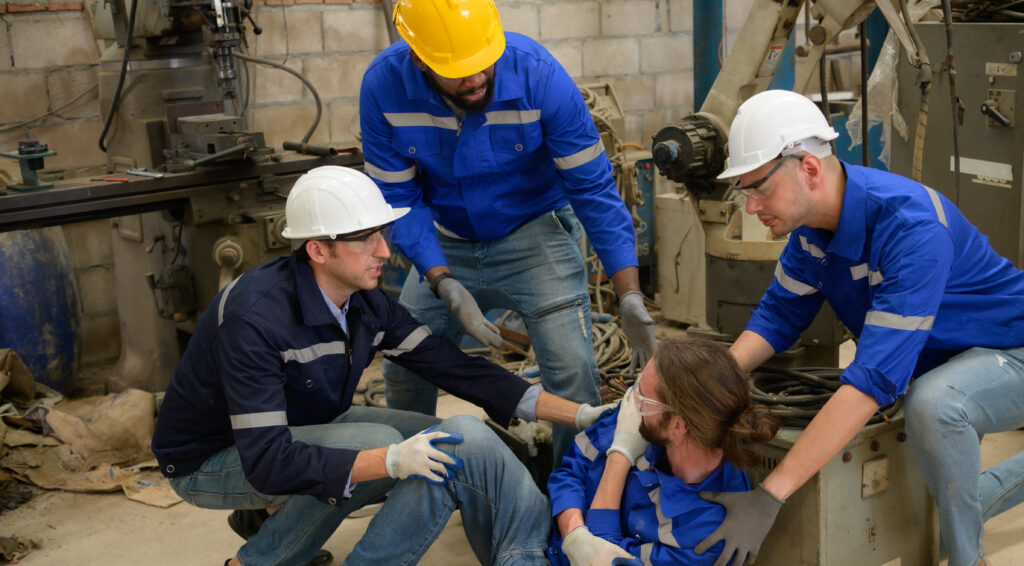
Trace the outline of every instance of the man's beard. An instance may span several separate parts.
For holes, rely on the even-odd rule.
[[[428,82],[442,97],[461,110],[467,113],[471,113],[483,111],[492,101],[494,92],[494,76],[493,72],[488,78],[485,85],[486,90],[483,98],[475,102],[466,102],[462,97],[477,89],[472,88],[457,92],[453,95],[448,94],[441,86],[438,80],[434,77],[432,72],[425,73]]]
[[[644,439],[650,443],[665,446],[668,442],[666,431],[668,419],[662,418],[659,424],[653,427],[648,427],[646,421],[642,420],[639,427],[639,432]]]

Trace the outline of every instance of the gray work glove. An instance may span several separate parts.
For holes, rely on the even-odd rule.
[[[587,404],[580,405],[575,416],[575,426],[577,430],[583,430],[593,425],[605,411],[615,408],[615,403],[608,403],[597,407]]]
[[[498,328],[484,317],[472,295],[454,278],[450,277],[440,281],[436,289],[437,295],[447,306],[459,321],[468,334],[485,346],[500,348],[503,342]]]
[[[609,566],[615,558],[633,558],[632,555],[617,545],[593,535],[586,526],[580,525],[567,534],[562,543],[562,550],[570,562],[570,566]]]
[[[747,492],[700,492],[699,495],[705,500],[722,505],[726,510],[726,515],[721,525],[695,548],[695,554],[702,554],[720,540],[725,540],[725,547],[713,566],[726,566],[735,552],[736,556],[732,566],[740,566],[746,562],[754,562],[762,543],[773,524],[779,510],[784,502],[759,484],[755,490]]]
[[[436,443],[458,444],[464,441],[460,434],[436,430],[437,424],[399,443],[388,446],[385,457],[385,465],[388,476],[396,479],[421,478],[438,485],[444,484],[454,472],[463,467],[463,461],[436,447]]]
[[[649,444],[642,436],[638,430],[642,420],[633,398],[635,385],[628,389],[621,402],[611,446],[607,449],[606,453],[618,452],[627,458],[630,462],[635,464],[636,460],[646,451]]]
[[[645,306],[643,296],[639,291],[629,291],[619,298],[619,310],[620,324],[633,350],[629,373],[634,375],[640,372],[657,349],[657,345],[653,320]]]

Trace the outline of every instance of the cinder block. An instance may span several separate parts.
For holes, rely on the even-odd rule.
[[[582,57],[581,42],[577,41],[558,41],[545,46],[571,77],[576,78],[582,76]]]
[[[355,100],[334,102],[329,105],[330,142],[333,146],[338,147],[358,146],[359,144],[353,130],[358,131],[358,105]]]
[[[102,120],[96,120],[61,122],[29,129],[30,137],[48,145],[51,151],[57,152],[57,156],[46,158],[44,171],[52,171],[99,166],[106,163],[106,155],[97,147],[97,141],[102,130]]]
[[[41,12],[47,10],[47,6],[45,3],[28,1],[30,2],[7,2],[6,9],[10,13],[20,13]]]
[[[601,4],[601,14],[600,33],[602,37],[649,34],[656,32],[657,18],[657,9],[654,0],[633,0],[627,1],[618,0]]]
[[[94,267],[75,270],[75,274],[78,285],[81,304],[83,314],[100,314],[118,310],[115,295],[111,291],[116,285],[113,274],[113,265],[106,267]],[[110,237],[108,231],[103,234],[109,242]]]
[[[536,5],[524,4],[516,5],[498,4],[503,30],[519,33],[535,39],[540,37],[540,27],[539,12]]]
[[[319,92],[322,99],[351,98],[357,98],[359,94],[359,88],[364,72],[374,57],[373,55],[336,55],[306,58],[304,67],[306,76]]]
[[[654,94],[655,78],[650,75],[632,75],[616,77],[603,77],[594,82],[607,82],[612,85],[623,111],[650,109],[654,107]]]
[[[254,92],[253,103],[268,103],[295,102],[301,100],[304,96],[305,87],[298,78],[282,70],[264,65],[250,64],[249,68],[253,75]],[[302,58],[294,58],[285,62],[285,66],[301,73],[302,69]]]
[[[287,53],[288,49],[285,32],[283,9],[267,7],[259,9],[254,16],[263,33],[253,39],[255,46],[255,55],[262,57]]]
[[[120,353],[120,335],[119,318],[116,312],[99,315],[84,316],[81,321],[82,341],[80,361],[83,367],[100,365],[111,362],[117,359]]]
[[[639,70],[639,43],[637,38],[616,38],[614,39],[606,39],[586,40],[583,45],[583,76],[620,75],[636,74]]]
[[[676,71],[693,68],[693,34],[680,34],[654,36],[641,38],[641,70],[646,73],[651,72]]]
[[[0,120],[7,122],[16,122],[33,118],[47,112],[48,106],[45,74],[7,74],[1,79],[4,85],[3,90],[3,96],[0,96]]]
[[[289,54],[318,53],[323,51],[322,13],[320,10],[310,11],[286,10],[285,19]]]
[[[655,106],[659,108],[672,106],[692,109],[694,100],[693,91],[693,74],[691,70],[671,73],[663,73],[656,76],[655,87]]]
[[[668,8],[669,12],[669,31],[674,32],[693,32],[693,2],[698,0],[669,0]]]
[[[100,111],[98,103],[98,89],[92,88],[97,85],[98,66],[83,70],[60,70],[52,72],[46,77],[47,88],[51,109],[57,108],[75,99],[83,93],[89,92],[58,112],[57,116],[65,118],[92,118],[99,117]]]
[[[358,6],[348,9],[330,9],[323,14],[324,36],[324,51],[329,52],[342,51],[346,52],[361,51],[379,52],[390,44],[388,36],[385,17],[379,8]]]
[[[48,11],[81,11],[83,8],[83,3],[79,2],[50,2],[48,6]]]
[[[544,40],[570,38],[580,38],[598,35],[600,30],[599,15],[599,3],[592,1],[587,2],[570,2],[546,3],[541,6],[540,13],[540,38]]]
[[[283,141],[300,141],[312,124],[315,117],[315,106],[312,101],[298,104],[257,107],[254,112],[254,129],[264,132],[268,145],[280,148]],[[308,143],[322,144],[327,142],[330,128],[326,121],[326,107],[321,122]]]
[[[52,67],[98,63],[100,55],[89,24],[84,16],[85,12],[59,12],[26,17],[23,21],[20,17],[10,29],[15,68],[22,69]]]
[[[651,138],[644,138],[643,133],[643,111],[633,111],[631,112],[624,112],[625,128],[626,130],[623,141],[627,143],[635,143],[641,145],[646,148],[651,148]]]
[[[68,244],[72,266],[75,269],[113,266],[113,258],[110,234],[110,219],[102,219],[83,222],[79,222],[61,225]]]

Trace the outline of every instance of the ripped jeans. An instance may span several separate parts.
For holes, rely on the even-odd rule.
[[[483,313],[494,308],[506,308],[519,314],[525,321],[540,369],[542,384],[547,392],[581,403],[598,404],[600,379],[593,352],[590,306],[583,255],[579,245],[583,231],[571,207],[567,206],[532,220],[503,238],[489,242],[477,242],[452,238],[438,234],[449,267],[457,279],[473,295]],[[432,332],[458,343],[464,334],[462,326],[443,302],[434,295],[414,267],[405,282],[399,301],[418,321],[429,326]],[[384,361],[383,373],[386,381],[388,407],[434,415],[436,408],[436,387],[395,363]],[[554,425],[553,444],[555,468],[577,432],[562,425]]]

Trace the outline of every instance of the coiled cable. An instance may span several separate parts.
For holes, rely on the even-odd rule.
[[[843,373],[843,369],[813,367],[792,369],[767,366],[761,366],[752,373],[752,397],[755,402],[767,405],[784,427],[805,428],[833,394],[843,384],[838,380]],[[882,408],[869,420],[867,424],[875,424],[888,421],[900,410],[902,403],[900,398],[894,403]]]

